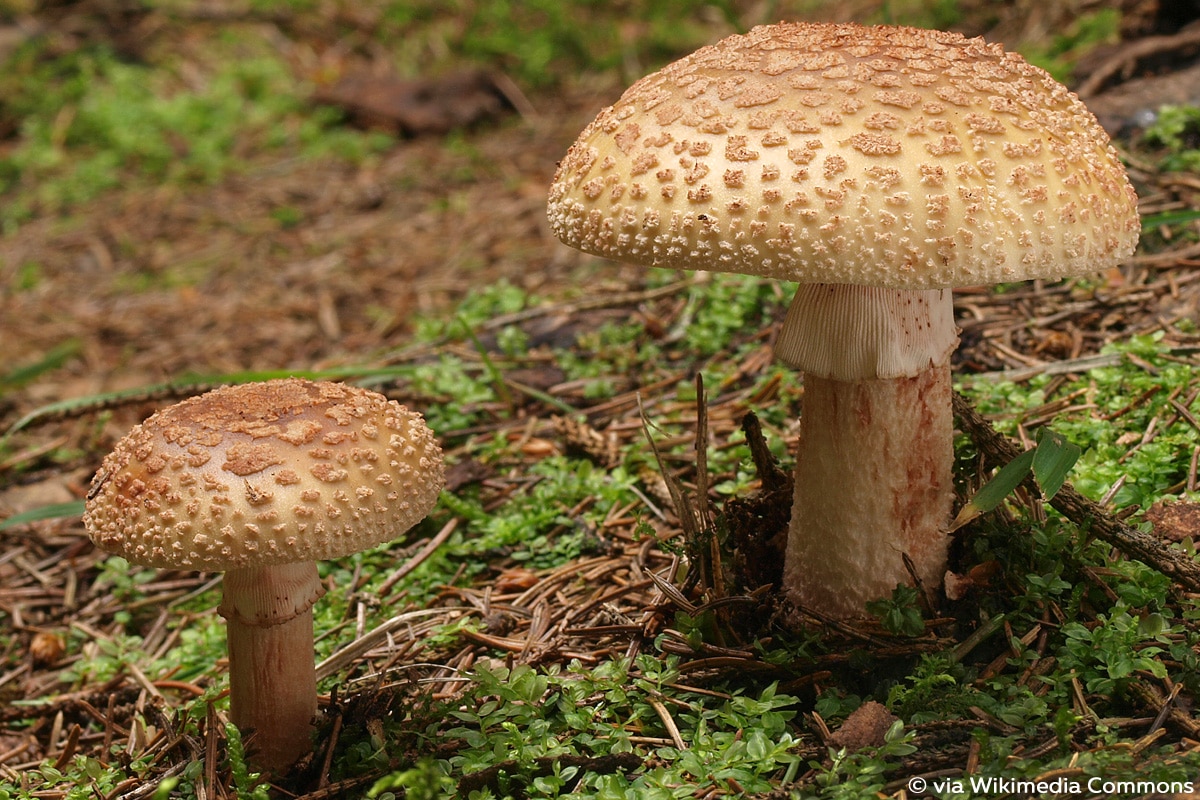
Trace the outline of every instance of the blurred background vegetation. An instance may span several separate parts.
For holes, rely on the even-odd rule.
[[[1144,14],[1129,0],[1101,2],[1005,0],[754,0],[657,0],[614,2],[591,0],[403,0],[356,2],[317,0],[222,2],[95,0],[38,3],[33,0],[4,0],[0,7],[0,230],[8,230],[37,214],[60,214],[106,190],[130,184],[211,183],[257,158],[330,157],[360,161],[388,146],[388,139],[344,128],[338,110],[310,102],[313,94],[363,63],[405,77],[433,75],[470,66],[502,72],[553,114],[553,95],[593,91],[600,97],[698,46],[759,23],[786,19],[860,20],[953,29],[1004,41],[1067,82],[1080,59],[1097,45],[1115,43],[1130,27],[1166,28],[1187,14],[1190,3],[1176,1],[1173,13]]]

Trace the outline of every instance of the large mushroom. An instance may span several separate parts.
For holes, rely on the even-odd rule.
[[[785,563],[785,589],[801,606],[836,618],[862,615],[866,601],[888,595],[898,583],[939,586],[945,569],[952,493],[952,428],[949,358],[957,342],[950,287],[1096,273],[1131,255],[1139,232],[1136,198],[1109,138],[1077,97],[1043,71],[997,45],[947,32],[888,26],[780,23],[726,38],[639,80],[584,130],[558,167],[547,208],[553,231],[566,243],[596,255],[645,265],[759,275],[801,283],[776,342],[776,356],[805,373],[794,504]]]
[[[280,772],[309,750],[313,719],[317,711],[312,608],[323,592],[315,562],[348,555],[397,538],[429,513],[444,483],[441,450],[421,416],[373,391],[336,383],[289,379],[224,387],[163,409],[132,430],[103,461],[89,493],[83,522],[97,547],[149,567],[225,572],[220,613],[227,621],[232,721],[244,732],[255,731],[255,765]]]

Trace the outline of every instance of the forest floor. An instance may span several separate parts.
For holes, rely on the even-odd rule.
[[[633,53],[617,68],[533,86],[484,64],[475,107],[437,107],[433,115],[482,117],[464,128],[424,130],[408,106],[362,111],[388,79],[372,66],[380,53],[354,12],[329,3],[296,18],[224,6],[147,11],[133,4],[87,2],[10,12],[4,42],[50,37],[56,58],[103,40],[126,59],[153,61],[169,51],[184,83],[211,69],[210,42],[230,34],[266,42],[332,102],[385,130],[367,157],[349,159],[247,149],[237,170],[208,181],[129,179],[69,206],[37,198],[0,239],[0,431],[19,425],[0,450],[0,517],[80,503],[101,457],[121,435],[156,408],[225,376],[293,372],[369,376],[371,371],[468,359],[482,382],[508,385],[493,405],[478,401],[445,435],[453,487],[474,486],[486,510],[533,489],[523,479],[550,455],[576,453],[609,470],[628,448],[644,448],[642,415],[647,410],[707,416],[707,437],[732,436],[745,412],[780,396],[778,383],[738,384],[766,368],[774,325],[732,334],[727,350],[740,353],[701,412],[678,384],[694,379],[694,362],[646,386],[642,374],[613,372],[601,401],[537,348],[569,350],[612,324],[637,318],[667,350],[706,278],[670,279],[581,254],[555,241],[545,217],[546,192],[559,158],[595,113],[649,66]],[[75,515],[0,530],[0,700],[0,797],[167,797],[188,763],[207,763],[190,797],[250,796],[215,758],[225,733],[202,718],[194,737],[164,711],[175,696],[205,696],[214,677],[87,671],[85,662],[111,656],[131,618],[141,621],[138,648],[157,664],[183,637],[178,617],[153,613],[212,591],[211,576],[163,573],[131,586],[109,573]],[[999,372],[1016,382],[1040,375],[1076,376],[1105,361],[1106,346],[1146,336],[1189,365],[1200,345],[1200,248],[1197,243],[1200,174],[1176,166],[1139,137],[1161,103],[1197,103],[1194,61],[1200,49],[1194,4],[1122,3],[1118,36],[1086,51],[1074,82],[1123,149],[1148,225],[1137,255],[1096,282],[964,291],[955,302],[963,341],[954,363],[959,381]],[[478,578],[435,595],[442,617],[405,616],[410,599],[386,597],[404,574],[383,574],[379,598],[346,597],[348,633],[324,662],[322,675],[380,676],[396,661],[436,651],[442,667],[422,674],[431,697],[444,701],[460,690],[454,678],[491,652],[499,664],[594,663],[647,651],[681,608],[696,612],[695,597],[676,597],[659,576],[676,556],[639,537],[633,508],[617,504],[606,512],[587,554],[543,568],[500,547]],[[964,3],[956,28],[1049,52],[1076,20],[1066,3]],[[668,636],[662,651],[683,657],[681,682],[733,669],[781,678],[745,641],[721,645]],[[292,797],[355,797],[399,767],[397,757],[358,770],[317,759],[286,784]],[[114,741],[128,745],[127,775],[93,796],[47,779],[47,761],[63,775],[85,755],[107,765]],[[933,621],[925,639],[894,639],[882,630],[835,633],[902,659],[960,645],[961,629]],[[959,735],[925,730],[927,760],[906,762],[910,775],[970,763],[971,745]],[[1200,722],[1163,699],[1147,693],[1129,719],[1170,712],[1168,740],[1183,754],[1200,742]],[[639,490],[657,527],[677,524],[681,514],[660,482],[643,474]],[[404,402],[446,404],[454,392],[385,377],[375,383]],[[533,355],[498,377],[489,370],[514,326]],[[416,645],[420,634],[473,616],[488,622],[448,644]],[[468,339],[449,332],[481,292],[493,304]],[[799,696],[840,664],[832,657],[784,684]],[[501,788],[495,764],[458,777],[460,789]],[[386,712],[368,696],[338,712],[365,725]],[[881,3],[838,3],[838,17],[878,21]],[[450,507],[424,535],[449,537],[469,513]],[[653,700],[662,742],[682,745],[665,706]],[[718,14],[698,26],[711,40],[734,31]],[[4,117],[0,151],[15,146],[22,121]],[[1170,397],[1194,425],[1196,392],[1185,390]],[[796,749],[807,765],[826,754],[815,738]],[[1200,148],[1200,128],[1184,129],[1176,149]],[[597,496],[584,492],[565,518],[582,518]],[[331,77],[358,70],[366,87],[337,85]],[[637,768],[593,759],[586,767],[616,773]],[[1196,490],[1196,457],[1188,454],[1184,489]],[[768,429],[784,455],[793,428]],[[331,755],[341,728],[320,734]],[[698,434],[685,429],[664,445],[685,443]],[[585,411],[582,426],[552,419]],[[761,22],[747,3],[738,24]],[[383,623],[362,622],[384,603]],[[1187,539],[1186,524],[1175,519],[1173,537]],[[998,737],[1006,724],[983,720]],[[1044,406],[1047,417],[1070,404]],[[941,762],[931,742],[951,753]],[[402,554],[422,553],[417,539]]]

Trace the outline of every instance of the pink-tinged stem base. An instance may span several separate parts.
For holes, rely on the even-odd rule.
[[[229,655],[231,719],[243,734],[255,734],[249,747],[251,764],[268,772],[283,772],[311,749],[312,724],[317,711],[312,606],[322,593],[315,562],[229,571],[224,577],[224,598],[219,612],[226,618]]]
[[[914,584],[903,557],[911,559],[912,571],[928,589],[940,585],[945,568],[949,538],[947,532],[952,502],[953,427],[949,365],[930,366],[914,377],[844,381],[805,375],[800,439],[795,477],[795,495],[785,562],[785,584],[788,595],[805,608],[834,618],[864,617],[867,601],[890,596],[896,584]]]

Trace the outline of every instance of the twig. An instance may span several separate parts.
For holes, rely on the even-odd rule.
[[[753,412],[747,412],[742,419],[742,428],[756,472],[761,481],[763,492],[775,491],[789,486],[789,475],[778,465],[763,436],[761,423]]]
[[[457,528],[460,519],[454,517],[446,523],[443,527],[417,554],[389,576],[379,588],[377,594],[381,597],[386,596],[394,585],[410,573],[436,551]]]
[[[1123,359],[1123,353],[1108,353],[1083,357],[1073,360],[1050,362],[1035,366],[1015,368],[963,376],[963,381],[971,384],[978,382],[999,380],[1019,382],[1041,375],[1053,375],[1085,372],[1092,369],[1119,365]]]
[[[333,757],[340,735],[344,722],[344,715],[341,713],[337,713],[334,718],[333,725],[322,763],[320,775],[318,782],[318,789],[324,789],[330,785],[329,776],[331,770]]]
[[[324,786],[316,790],[295,797],[294,800],[334,800],[347,797],[364,796],[364,794],[357,791],[371,785],[387,774],[389,770],[383,769],[373,769],[367,773]]]
[[[980,626],[969,636],[963,640],[950,652],[948,657],[951,663],[960,663],[976,647],[988,639],[1005,625],[1006,617],[1002,614],[997,614]]]
[[[336,651],[316,666],[318,680],[322,679],[336,672],[387,639],[394,631],[411,626],[418,619],[448,614],[446,609],[434,608],[411,610],[388,619],[375,628]]]
[[[1147,735],[1152,734],[1160,730],[1167,717],[1174,706],[1175,700],[1182,688],[1182,684],[1175,684],[1172,688],[1170,693],[1163,703],[1162,707],[1147,733]]]
[[[678,727],[666,706],[656,697],[651,696],[646,699],[659,717],[667,731],[676,749],[682,751],[688,749],[687,743],[683,739]]]
[[[1096,94],[1109,80],[1118,74],[1132,69],[1134,64],[1141,59],[1178,50],[1185,50],[1200,45],[1200,30],[1189,30],[1166,36],[1151,36],[1143,38],[1125,47],[1112,59],[1094,70],[1076,89],[1077,94],[1083,98]]]
[[[1169,696],[1164,697],[1156,686],[1146,681],[1134,681],[1129,684],[1129,690],[1139,703],[1151,710],[1157,711],[1157,715],[1148,732],[1152,732],[1164,724],[1169,724],[1194,739],[1200,739],[1200,721],[1193,718],[1191,714],[1180,708],[1176,701],[1180,684],[1176,684]]]
[[[507,314],[493,317],[479,325],[479,330],[494,330],[539,317],[572,314],[580,311],[634,305],[678,293],[690,287],[695,281],[686,280],[647,290],[609,293],[604,293],[570,302],[538,306]]]

